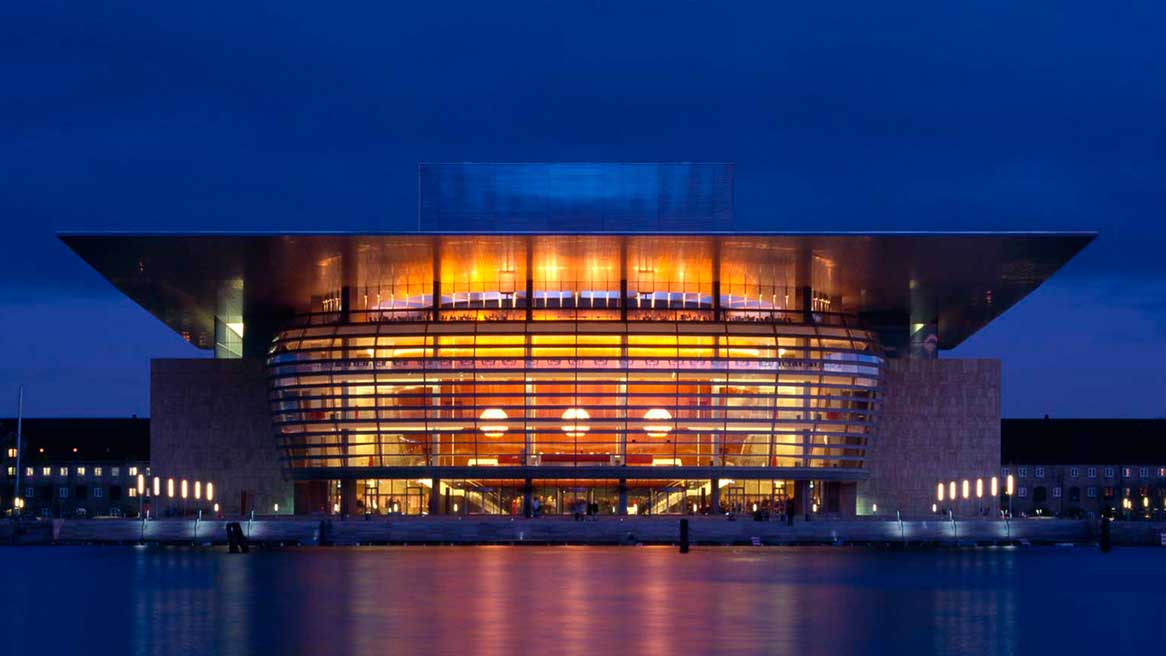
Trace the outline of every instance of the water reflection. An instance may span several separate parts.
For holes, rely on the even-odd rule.
[[[1104,557],[1091,549],[1004,549],[902,553],[836,549],[700,549],[682,556],[667,548],[481,548],[307,549],[233,556],[221,552],[119,548],[7,549],[7,593],[0,607],[0,637],[9,647],[4,653],[175,654],[325,653],[336,654],[446,653],[495,655],[543,652],[554,654],[833,653],[892,651],[899,653],[1016,653],[1057,649],[1087,650],[1148,648],[1166,642],[1166,552],[1126,549]]]

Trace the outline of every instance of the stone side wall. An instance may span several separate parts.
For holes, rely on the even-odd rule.
[[[152,473],[159,476],[214,482],[216,498],[223,512],[232,515],[240,512],[242,493],[247,492],[249,510],[253,508],[257,514],[270,514],[278,502],[280,515],[293,512],[293,486],[281,473],[271,425],[264,365],[260,359],[156,359],[151,361],[151,380],[150,385]]]
[[[906,517],[930,514],[938,481],[969,479],[972,483],[972,499],[952,504],[945,501],[941,506],[949,506],[959,515],[975,515],[981,506],[994,507],[989,495],[988,479],[1000,472],[1001,369],[999,360],[989,359],[895,359],[888,362],[882,404],[875,435],[867,461],[872,478],[858,485],[858,514],[869,514],[877,503],[879,515],[893,514],[900,509]],[[984,478],[984,499],[975,499],[974,480]]]

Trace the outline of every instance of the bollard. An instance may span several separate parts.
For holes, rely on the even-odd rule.
[[[331,546],[333,543],[331,532],[332,526],[331,520],[320,520],[317,531],[317,544],[320,546]]]
[[[689,520],[683,517],[680,521],[680,548],[679,546],[680,553],[688,553],[689,549]]]
[[[229,549],[229,553],[249,553],[249,547],[247,539],[243,532],[242,528],[238,522],[231,522],[225,525]]]
[[[1102,516],[1101,521],[1099,545],[1101,553],[1109,553],[1111,549],[1110,517]]]

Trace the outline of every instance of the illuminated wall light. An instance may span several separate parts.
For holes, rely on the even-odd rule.
[[[504,423],[508,418],[507,414],[501,408],[489,408],[482,411],[479,418],[483,422],[491,422],[489,423],[481,423],[479,427],[481,431],[486,437],[495,438],[502,437],[508,429],[508,425]]]
[[[273,504],[273,509],[275,513],[278,513],[279,511],[279,505],[280,504],[277,503]]]
[[[1015,490],[1014,481],[1013,475],[1009,474],[1006,478],[1006,482],[1005,487],[1007,495],[1012,496]]]
[[[968,499],[970,496],[970,484],[968,479],[964,479],[961,486],[962,496],[963,499]]]
[[[668,410],[661,408],[652,408],[646,412],[643,418],[647,422],[656,422],[645,424],[643,428],[645,432],[649,437],[658,438],[666,437],[672,429],[671,423],[662,423],[665,422],[671,422],[672,416]]]
[[[932,513],[936,513],[938,509],[937,508],[937,504],[932,503],[931,509]]]
[[[994,475],[990,480],[990,494],[992,497],[996,497],[999,495],[999,491],[998,478]]]
[[[945,495],[945,484],[941,482],[937,484],[937,500],[941,502],[944,501]]]
[[[975,494],[977,498],[982,498],[984,489],[983,483],[983,479],[977,477],[975,484]]]
[[[161,495],[160,481],[160,477],[154,477],[153,482],[153,496],[157,497]]]
[[[201,500],[202,484],[198,481],[194,481],[194,498],[197,500]]]
[[[577,438],[582,436],[589,431],[589,426],[581,422],[587,421],[590,417],[588,412],[582,408],[573,407],[564,411],[561,417],[565,422],[571,422],[562,424],[562,429],[567,436]]]
[[[214,512],[217,513],[218,513],[220,508],[218,503],[215,503],[213,507]]]
[[[188,495],[188,483],[186,479],[182,479],[180,482],[180,495],[182,499],[187,499]]]
[[[174,481],[172,478],[167,478],[167,498],[173,498],[175,490]]]
[[[137,479],[137,492],[139,496],[143,496],[145,493],[145,476],[142,474],[138,474]]]
[[[877,513],[878,512],[878,508],[877,503],[873,503],[875,504],[872,504],[872,511],[873,513]]]
[[[214,497],[214,488],[212,482],[206,482],[206,501],[213,501]]]
[[[953,501],[957,499],[957,485],[956,481],[951,481],[949,484],[949,492],[948,496]]]

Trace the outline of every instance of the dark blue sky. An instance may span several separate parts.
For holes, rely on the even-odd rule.
[[[1097,229],[1102,236],[1044,287],[947,356],[1003,358],[1006,416],[1166,416],[1166,373],[1166,4],[1113,2],[838,3],[816,6],[705,2],[305,3],[285,1],[265,3],[11,2],[0,4],[0,284],[0,416],[13,412],[18,382],[27,384],[27,411],[34,415],[120,415],[148,413],[148,357],[196,357],[199,353],[118,293],[54,238],[55,230],[151,229],[410,229],[415,220],[418,161],[734,161],[738,227],[768,230],[937,229]]]

